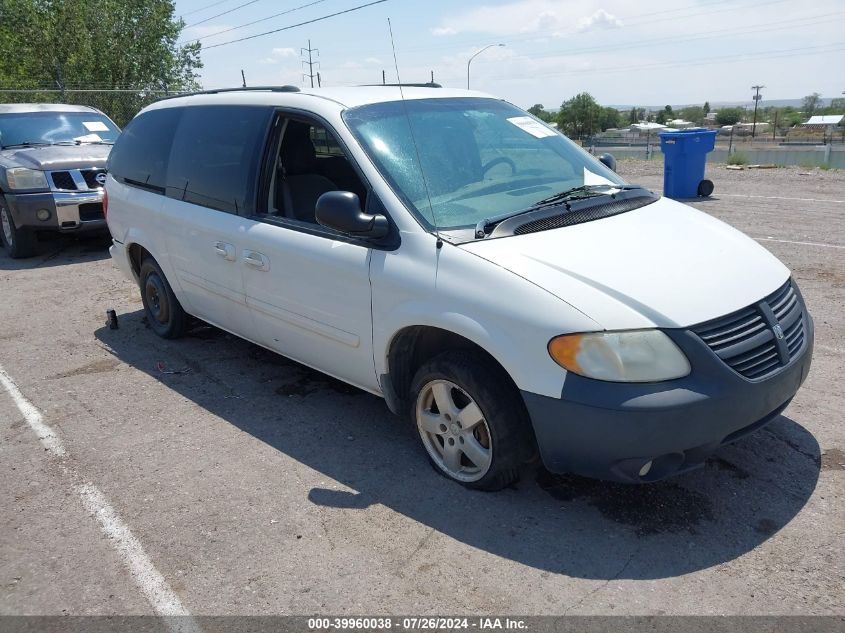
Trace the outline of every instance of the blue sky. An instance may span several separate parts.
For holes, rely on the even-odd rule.
[[[440,84],[465,88],[467,59],[486,44],[506,44],[486,50],[472,62],[472,87],[501,96],[525,108],[537,102],[556,109],[564,99],[586,90],[602,103],[653,105],[749,100],[752,84],[764,84],[763,99],[798,98],[815,91],[827,98],[843,96],[845,84],[845,5],[841,0],[813,0],[799,4],[791,0],[680,0],[676,3],[647,3],[624,0],[463,0],[388,0],[383,3],[309,25],[203,51],[202,83],[207,88],[240,85],[240,70],[244,69],[248,84],[303,84],[300,50],[310,40],[318,50],[323,85],[349,85],[380,82],[383,69],[389,81],[396,81],[387,23],[391,17],[402,82],[428,81],[431,70]],[[205,47],[283,27],[364,4],[369,0],[319,0],[309,7],[226,33],[216,33],[304,5],[315,0],[254,0],[240,9],[244,0],[208,0],[176,0],[176,15],[183,15],[187,25],[183,40],[200,37]]]

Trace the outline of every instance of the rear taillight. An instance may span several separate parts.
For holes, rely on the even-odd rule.
[[[103,198],[102,202],[103,208],[104,217],[107,216],[108,210],[108,195],[107,191],[104,191]]]

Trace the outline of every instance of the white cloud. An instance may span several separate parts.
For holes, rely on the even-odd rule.
[[[620,28],[623,24],[621,20],[603,9],[599,9],[589,17],[585,17],[580,19],[577,27],[579,32],[583,32],[593,30],[602,30]]]
[[[188,41],[192,41],[201,38],[205,38],[220,32],[233,28],[233,25],[229,24],[204,24],[187,28],[181,33],[181,40]]]
[[[297,52],[292,48],[286,47],[288,48],[273,48],[271,52],[273,56],[278,58],[287,57],[297,57]]]
[[[370,64],[378,65],[384,63],[379,58],[373,57],[367,57],[364,61],[365,63]]]
[[[297,57],[298,55],[294,48],[273,48],[269,57],[259,59],[259,64],[277,64],[286,58],[290,58]]]
[[[464,10],[443,17],[440,22],[431,32],[435,36],[453,35],[461,33],[486,33],[500,36],[531,33],[542,31],[558,32],[572,27],[584,12],[584,4],[563,3],[558,0],[517,0],[507,4],[495,5],[483,5]],[[593,3],[588,1],[589,9]]]

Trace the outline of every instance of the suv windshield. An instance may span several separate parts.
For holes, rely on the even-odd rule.
[[[68,112],[46,111],[42,112],[0,114],[0,146],[4,147],[30,144],[35,145],[74,142],[100,142],[113,143],[120,132],[113,122],[98,112]]]
[[[412,100],[374,104],[350,109],[343,115],[347,124],[394,190],[429,228],[451,229],[474,226],[483,219],[517,213],[557,193],[585,185],[602,184],[625,184],[621,178],[564,136],[514,106],[502,101],[486,98],[451,98]]]

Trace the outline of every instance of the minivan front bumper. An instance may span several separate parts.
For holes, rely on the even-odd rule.
[[[572,373],[567,374],[560,399],[522,391],[529,412],[544,464],[551,472],[568,472],[595,478],[633,483],[646,483],[697,468],[722,445],[730,443],[760,428],[775,418],[784,410],[807,376],[811,362],[814,337],[812,318],[805,312],[805,340],[802,348],[784,368],[762,380],[752,381],[733,371],[695,334],[687,330],[665,330],[689,358],[692,370],[686,378],[657,383],[612,383],[585,378]]]

